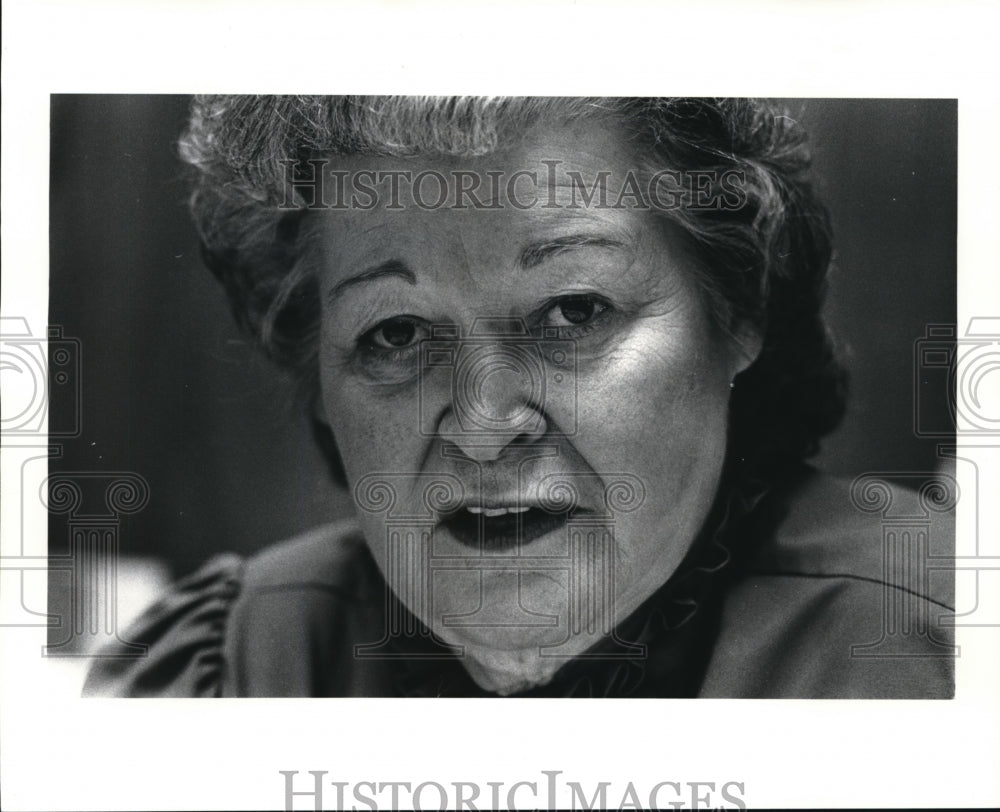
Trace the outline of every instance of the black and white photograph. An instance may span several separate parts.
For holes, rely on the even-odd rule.
[[[140,490],[147,519],[121,517],[119,590],[157,565],[180,578],[113,645],[96,648],[85,693],[136,696],[406,696],[948,698],[953,694],[953,571],[930,566],[954,553],[954,485],[946,437],[915,434],[908,401],[921,394],[920,420],[935,432],[948,424],[947,375],[924,358],[893,388],[880,384],[925,339],[947,353],[943,330],[955,322],[956,103],[948,100],[784,100],[665,98],[244,96],[221,97],[54,96],[50,298],[53,322],[79,341],[80,402],[52,400],[53,414],[79,408],[81,433],[49,471],[50,551],[55,551],[102,488]],[[839,253],[821,184],[835,197],[850,246]],[[102,461],[134,475],[116,480],[85,470]],[[810,177],[811,148],[820,149],[829,181]],[[848,185],[871,165],[880,169],[860,195]],[[826,296],[838,295],[840,331],[828,324]],[[80,212],[100,178],[104,203]],[[242,331],[225,329],[224,297]],[[871,378],[851,385],[852,365]],[[913,526],[886,527],[908,513]],[[258,347],[275,369],[254,361]]]
[[[394,62],[361,74],[198,82],[194,65],[138,83],[51,81],[16,89],[38,122],[22,129],[5,113],[4,176],[27,143],[47,172],[5,184],[3,347],[5,713],[4,777],[18,808],[733,808],[756,806],[988,806],[1000,800],[995,764],[1000,583],[993,500],[1000,424],[1000,304],[995,294],[996,171],[981,158],[999,107],[955,86],[744,80],[720,67],[715,81],[554,82],[528,72],[520,81],[417,82]],[[103,744],[69,769],[78,784],[32,796],[23,780],[42,766],[19,741],[74,751],[93,734]],[[942,754],[934,743],[972,725],[969,752]],[[900,767],[920,757],[941,762],[930,787]],[[843,787],[818,786],[832,759],[844,760]],[[174,776],[162,795],[142,790],[154,772]],[[50,711],[24,734],[39,702]],[[771,743],[747,752],[748,735]]]

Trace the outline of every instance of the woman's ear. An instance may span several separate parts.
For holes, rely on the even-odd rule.
[[[313,421],[321,424],[328,425],[328,420],[321,393],[317,391],[311,398],[311,404],[309,413]]]
[[[312,432],[313,438],[326,462],[332,479],[337,485],[346,488],[347,484],[346,475],[341,457],[333,433],[325,416],[314,411],[311,416],[310,425]]]
[[[731,334],[730,338],[733,351],[732,356],[732,365],[730,371],[730,381],[751,366],[759,357],[763,347],[764,327],[747,322],[741,322]]]
[[[311,404],[307,410],[308,420],[313,438],[327,463],[331,477],[336,484],[342,487],[347,488],[346,475],[342,461],[323,401],[322,395],[317,391],[311,398]]]

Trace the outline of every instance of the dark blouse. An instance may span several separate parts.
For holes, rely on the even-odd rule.
[[[925,566],[928,559],[953,556],[954,515],[922,512],[916,494],[898,489],[894,517],[862,509],[851,501],[850,484],[807,470],[791,484],[768,492],[750,487],[731,493],[674,577],[617,628],[614,635],[560,669],[550,683],[517,696],[767,697],[778,698],[950,698],[953,694],[954,649],[947,619],[953,615],[954,572]],[[198,697],[247,696],[494,696],[475,685],[454,653],[394,602],[355,524],[339,522],[269,548],[246,560],[230,554],[216,557],[151,607],[124,639],[149,645],[146,658],[116,657],[112,648],[94,662],[84,692],[93,695]],[[386,635],[388,612],[404,616],[412,634]]]

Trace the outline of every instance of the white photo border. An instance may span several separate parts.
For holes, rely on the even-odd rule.
[[[852,4],[706,3],[666,7],[643,4],[381,4],[327,6],[316,3],[64,3],[6,2],[3,35],[3,314],[23,316],[32,326],[47,324],[49,98],[51,93],[304,92],[701,95],[958,98],[959,102],[959,326],[975,316],[1000,314],[1000,166],[995,153],[1000,127],[1000,79],[990,4],[968,2]],[[40,656],[45,630],[0,628],[0,755],[5,809],[283,809],[283,770],[326,770],[331,781],[539,782],[543,770],[562,770],[564,779],[650,786],[661,781],[745,782],[745,802],[756,807],[984,806],[1000,804],[1000,628],[958,628],[957,695],[952,701],[518,700],[487,702],[472,700],[86,700],[52,694],[47,662]],[[19,495],[5,488],[2,502],[3,544],[27,535],[45,539],[45,511],[18,516]],[[980,473],[980,494],[999,493],[1000,445]],[[3,449],[3,482],[18,482],[15,457]],[[0,607],[5,615],[19,597],[6,589]],[[959,514],[959,533],[969,533],[972,516]],[[980,528],[998,539],[1000,527]]]

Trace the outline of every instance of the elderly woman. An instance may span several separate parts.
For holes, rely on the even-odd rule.
[[[89,692],[146,696],[427,696],[946,697],[953,692],[947,635],[936,625],[952,604],[948,583],[907,579],[885,566],[879,517],[858,508],[849,484],[826,477],[804,463],[842,416],[845,386],[820,313],[830,251],[827,220],[805,177],[808,164],[801,128],[766,104],[751,100],[347,97],[209,97],[196,99],[180,151],[196,174],[192,205],[207,263],[227,289],[240,324],[297,379],[336,482],[352,493],[357,520],[318,529],[247,559],[219,556],[151,608],[128,637],[151,646],[146,659],[101,659],[87,682]],[[905,639],[906,656],[885,656],[886,610],[901,594],[917,626]],[[929,533],[934,542],[949,543],[946,517]]]

